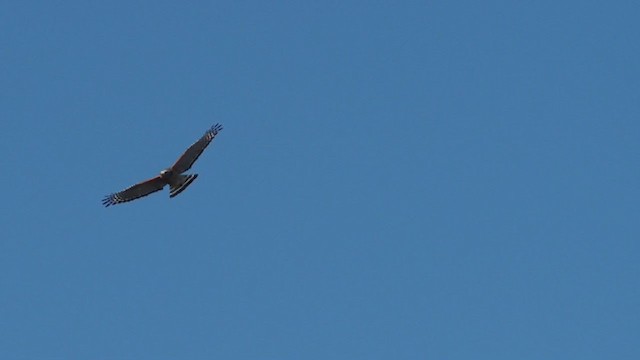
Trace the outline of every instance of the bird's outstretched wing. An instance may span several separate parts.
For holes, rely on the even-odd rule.
[[[221,124],[216,124],[209,129],[202,137],[188,148],[173,165],[172,169],[175,173],[180,174],[190,169],[193,164],[212,141],[216,136],[223,128]]]
[[[162,190],[165,185],[167,184],[166,181],[159,176],[142,182],[141,182],[122,191],[105,196],[102,202],[105,207],[130,201],[143,197],[155,192]]]

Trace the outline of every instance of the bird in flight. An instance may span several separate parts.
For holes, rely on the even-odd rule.
[[[159,175],[155,177],[136,184],[122,191],[105,196],[101,203],[106,207],[131,201],[161,190],[168,184],[170,187],[170,198],[175,197],[187,188],[198,176],[198,174],[184,174],[194,163],[216,136],[223,128],[221,124],[216,124],[209,129],[205,134],[185,151],[172,166],[161,171]]]

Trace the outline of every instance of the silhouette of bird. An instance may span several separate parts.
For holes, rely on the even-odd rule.
[[[161,190],[168,184],[170,187],[170,198],[175,197],[187,188],[198,176],[198,174],[183,174],[190,168],[216,136],[223,128],[221,124],[217,124],[208,129],[203,136],[189,147],[178,159],[172,166],[161,171],[159,175],[155,177],[141,182],[119,192],[113,193],[104,197],[102,204],[106,207],[131,201],[148,195]]]

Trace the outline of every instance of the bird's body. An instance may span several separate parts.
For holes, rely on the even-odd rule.
[[[185,174],[215,137],[222,129],[221,124],[216,124],[210,129],[197,141],[186,150],[171,167],[162,170],[158,176],[139,183],[119,192],[108,195],[104,198],[102,202],[106,207],[134,200],[148,195],[155,192],[162,190],[166,185],[170,185],[170,198],[175,197],[187,188],[198,176],[198,174]]]

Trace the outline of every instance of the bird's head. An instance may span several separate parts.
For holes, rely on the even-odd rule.
[[[172,170],[170,169],[165,169],[160,172],[160,176],[164,178],[170,177],[172,174]]]

